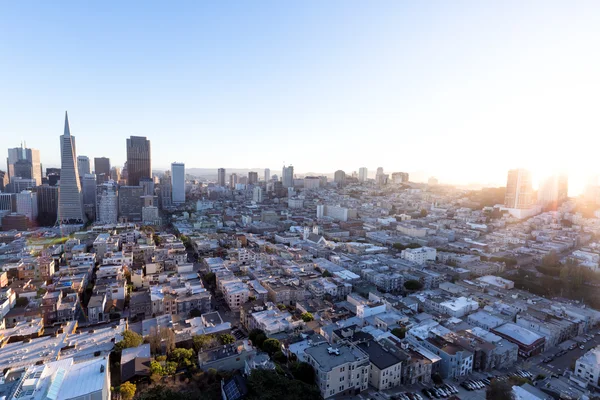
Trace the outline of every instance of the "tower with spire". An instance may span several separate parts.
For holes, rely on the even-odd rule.
[[[64,134],[60,136],[61,158],[61,171],[59,193],[59,200],[57,225],[76,225],[85,223],[84,217],[81,186],[78,174],[76,149],[75,142],[75,137],[71,136],[67,112],[65,112],[65,119]]]

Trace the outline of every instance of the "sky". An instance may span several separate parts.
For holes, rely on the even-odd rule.
[[[572,195],[580,191],[589,176],[600,172],[600,1],[334,1],[259,1],[94,2],[0,2],[0,142],[7,148],[26,144],[40,150],[44,166],[60,166],[59,138],[63,130],[64,112],[68,109],[72,135],[76,136],[78,154],[93,157],[108,156],[114,166],[125,162],[125,141],[131,135],[147,136],[152,142],[153,169],[166,169],[175,160],[197,168],[270,168],[276,174],[284,163],[293,164],[297,172],[355,171],[364,166],[372,171],[381,166],[386,172],[407,171],[423,177],[435,176],[443,183],[461,184],[478,183],[505,185],[507,169],[521,167],[532,169],[535,181],[558,170],[569,173]]]

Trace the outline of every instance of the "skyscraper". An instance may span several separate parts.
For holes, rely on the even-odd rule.
[[[524,169],[513,169],[508,172],[505,200],[505,205],[507,208],[520,209],[526,209],[531,207],[532,203],[532,194],[533,194],[531,173]]]
[[[15,195],[16,201],[16,212],[20,214],[26,215],[31,222],[35,222],[38,216],[37,193],[33,192],[29,190],[25,190]]]
[[[264,178],[265,182],[268,182],[270,179],[270,170],[269,168],[265,168],[264,173]]]
[[[368,170],[366,167],[362,167],[360,168],[359,169],[359,174],[358,178],[360,182],[365,182],[368,178]]]
[[[147,137],[131,136],[127,141],[127,160],[128,186],[138,186],[141,178],[152,178],[151,165],[151,146],[150,141],[145,138]]]
[[[118,189],[118,202],[119,218],[127,222],[136,221],[141,221],[142,217],[143,197],[143,188],[140,186],[120,186]]]
[[[291,165],[287,167],[284,165],[282,169],[282,181],[283,187],[287,188],[295,186],[294,185],[294,169],[292,165]]]
[[[81,186],[78,173],[76,152],[75,137],[71,136],[70,132],[68,116],[65,112],[65,121],[64,134],[60,136],[61,150],[61,167],[58,215],[57,224],[61,225],[80,224],[84,224],[84,217],[81,190]]]
[[[83,155],[77,157],[78,170],[79,176],[82,180],[86,174],[90,174],[90,161],[88,157]]]
[[[59,186],[50,186],[47,184],[35,187],[34,190],[37,194],[38,212],[38,223],[42,226],[53,226],[57,220],[57,216],[59,193]]]
[[[110,177],[110,172],[111,168],[110,159],[105,157],[94,158],[94,172],[96,175],[98,184],[108,181]]]
[[[248,174],[248,184],[254,184],[258,183],[258,173],[253,171],[250,171]]]
[[[8,149],[7,167],[9,181],[13,177],[22,177],[36,180],[36,185],[42,185],[42,169],[39,150],[27,148],[22,144],[20,148],[16,148]],[[14,169],[18,167],[18,171]]]
[[[185,203],[185,167],[184,163],[171,163],[171,178],[172,194],[173,204],[180,204]]]
[[[218,186],[225,187],[225,181],[226,171],[224,168],[220,168],[218,169],[217,184]]]
[[[231,189],[235,189],[235,186],[238,182],[238,177],[236,173],[232,173],[230,176],[230,181],[229,181]]]
[[[345,184],[346,179],[346,175],[344,171],[342,170],[336,170],[334,174],[334,182],[337,183],[338,187],[343,187]]]
[[[560,204],[566,200],[568,196],[568,179],[566,175],[554,175],[541,182],[538,192],[538,203],[547,209],[552,210],[556,210]]]
[[[96,191],[97,183],[95,174],[86,174],[81,177],[82,185],[82,195],[84,208],[84,212],[88,220],[94,221],[96,212]]]

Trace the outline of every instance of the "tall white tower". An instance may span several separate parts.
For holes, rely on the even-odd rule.
[[[57,225],[84,224],[84,219],[81,186],[78,173],[76,152],[75,137],[71,136],[67,112],[65,112],[65,119],[64,134],[60,136],[61,152],[61,169],[59,199],[58,214]]]

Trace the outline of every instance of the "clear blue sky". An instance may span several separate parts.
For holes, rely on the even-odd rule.
[[[297,171],[329,172],[340,168],[350,172],[366,165],[372,171],[379,166],[390,172],[401,170],[436,176],[443,182],[461,183],[480,182],[504,183],[507,168],[528,166],[537,176],[558,168],[569,170],[573,183],[598,170],[597,154],[600,147],[600,2],[538,1],[362,1],[114,2],[14,1],[0,4],[0,136],[3,147],[15,147],[24,139],[29,147],[40,149],[44,165],[59,164],[59,142],[65,110],[69,113],[79,155],[108,156],[116,166],[125,161],[125,138],[132,134],[146,136],[152,141],[154,168],[165,168],[173,161],[184,161],[188,167],[269,167],[276,173],[284,162],[294,164]]]

